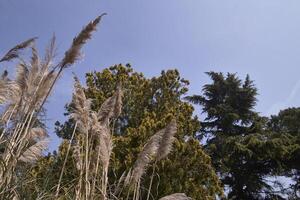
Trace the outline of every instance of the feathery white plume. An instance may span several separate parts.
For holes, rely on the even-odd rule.
[[[101,106],[98,112],[98,116],[99,120],[103,123],[107,123],[108,122],[110,118],[116,118],[120,115],[122,107],[122,100],[123,92],[120,86],[119,85],[114,95],[104,101],[104,102]]]
[[[7,61],[9,61],[15,58],[18,58],[21,50],[22,50],[30,46],[37,38],[38,37],[33,37],[35,38],[31,38],[17,45],[11,49],[1,58],[0,62]]]
[[[164,130],[164,134],[162,136],[157,153],[157,161],[159,161],[165,158],[170,152],[172,148],[173,143],[175,139],[175,137],[174,137],[177,131],[177,124],[175,119],[173,119],[167,126]]]
[[[38,160],[42,155],[43,151],[47,149],[49,142],[49,140],[48,139],[44,139],[42,140],[37,142],[31,146],[26,149],[21,155],[19,159],[21,161],[29,163],[32,163]]]

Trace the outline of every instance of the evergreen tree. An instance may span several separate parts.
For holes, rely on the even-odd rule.
[[[203,86],[203,95],[195,95],[186,98],[190,101],[203,107],[203,112],[206,116],[205,120],[201,124],[200,136],[208,138],[206,142],[205,149],[212,158],[214,166],[221,176],[222,182],[229,192],[228,199],[250,200],[268,198],[273,198],[278,195],[273,193],[272,188],[265,179],[268,176],[275,173],[281,168],[282,164],[281,159],[287,155],[292,147],[291,139],[287,136],[283,141],[281,135],[270,132],[267,128],[267,118],[261,117],[253,110],[256,103],[257,90],[249,76],[243,81],[234,74],[229,73],[225,76],[223,73],[207,72],[213,82]]]

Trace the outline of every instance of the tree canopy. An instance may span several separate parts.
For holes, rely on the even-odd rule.
[[[299,190],[300,192],[300,164],[299,166],[300,158],[300,108],[289,108],[282,110],[276,115],[272,115],[268,123],[268,128],[274,132],[281,135],[288,135],[291,139],[294,148],[292,150],[289,156],[283,160],[284,168],[284,175],[291,177],[294,182],[289,188],[284,188],[284,192],[288,194],[291,199],[299,199],[300,197]]]
[[[85,92],[87,97],[92,99],[92,108],[97,110],[104,101],[106,99],[111,96],[117,85],[121,85],[124,91],[123,104],[123,110],[119,118],[113,122],[113,133],[115,146],[112,157],[112,166],[109,173],[111,183],[115,182],[122,174],[126,170],[130,168],[138,154],[149,137],[158,130],[165,126],[171,118],[176,118],[178,128],[174,145],[171,153],[166,160],[161,161],[154,165],[155,169],[155,173],[151,193],[154,199],[173,193],[180,192],[184,192],[195,199],[215,199],[217,195],[222,196],[222,188],[218,178],[212,166],[210,157],[203,151],[202,147],[196,137],[200,127],[200,123],[197,117],[192,114],[194,110],[192,105],[184,101],[183,97],[187,94],[189,81],[181,78],[177,70],[162,71],[160,76],[151,78],[146,78],[143,74],[135,72],[130,65],[116,65],[99,72],[93,72],[86,75],[86,87]],[[63,138],[70,138],[71,133],[70,131],[74,125],[71,119],[65,123],[57,123],[57,135]],[[142,180],[145,186],[149,185],[152,168],[150,168]],[[60,151],[58,155],[50,157],[60,160],[60,155],[64,154]],[[68,110],[73,109],[70,103]],[[146,190],[142,195],[146,195]],[[64,149],[62,145],[61,151]],[[55,161],[56,165],[59,161]]]

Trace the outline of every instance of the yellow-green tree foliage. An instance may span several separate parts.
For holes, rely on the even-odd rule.
[[[196,138],[197,132],[200,127],[200,122],[193,114],[194,109],[191,104],[182,100],[188,90],[189,82],[181,78],[177,70],[162,71],[160,76],[149,79],[140,73],[134,72],[130,65],[116,65],[99,72],[94,72],[86,74],[86,81],[87,87],[85,90],[87,97],[93,99],[92,109],[98,110],[105,99],[111,96],[115,90],[117,85],[120,83],[124,91],[123,108],[121,116],[113,123],[114,148],[109,171],[109,181],[111,185],[116,182],[125,170],[129,170],[133,165],[137,157],[143,146],[154,133],[165,126],[169,122],[171,118],[175,117],[178,124],[178,130],[171,154],[164,160],[159,162],[156,167],[154,177],[151,193],[153,199],[177,192],[183,192],[197,200],[211,199],[215,199],[217,195],[222,195],[222,189],[218,178],[211,164],[211,159],[203,150],[199,142]],[[63,138],[69,138],[71,133],[72,121],[69,121],[63,124],[57,124],[57,131],[59,136]],[[142,180],[142,195],[146,195],[153,168],[150,166],[147,171]],[[65,175],[63,179],[69,179]],[[60,165],[55,164],[56,167]]]

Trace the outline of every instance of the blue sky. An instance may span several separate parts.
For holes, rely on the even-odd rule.
[[[57,36],[58,50],[58,60],[70,44],[72,39],[87,22],[104,12],[108,13],[90,42],[84,48],[84,59],[67,71],[57,85],[47,105],[49,131],[52,132],[52,124],[57,120],[63,120],[64,104],[70,101],[72,89],[72,72],[76,73],[82,81],[85,73],[94,70],[100,70],[111,65],[121,63],[131,63],[135,70],[142,72],[148,77],[159,75],[162,69],[178,68],[182,76],[191,81],[190,94],[199,93],[203,85],[209,81],[204,72],[212,70],[226,72],[237,72],[240,77],[244,77],[248,73],[255,82],[259,90],[258,103],[256,109],[264,115],[274,114],[280,110],[290,106],[300,106],[300,21],[300,0],[225,0],[134,0],[23,0],[0,0],[0,56],[15,44],[33,36],[38,36],[38,48],[43,49],[54,32]],[[54,149],[57,143],[57,138],[51,133],[53,141],[50,149]],[[10,65],[6,63],[1,65],[1,69],[13,69]]]

